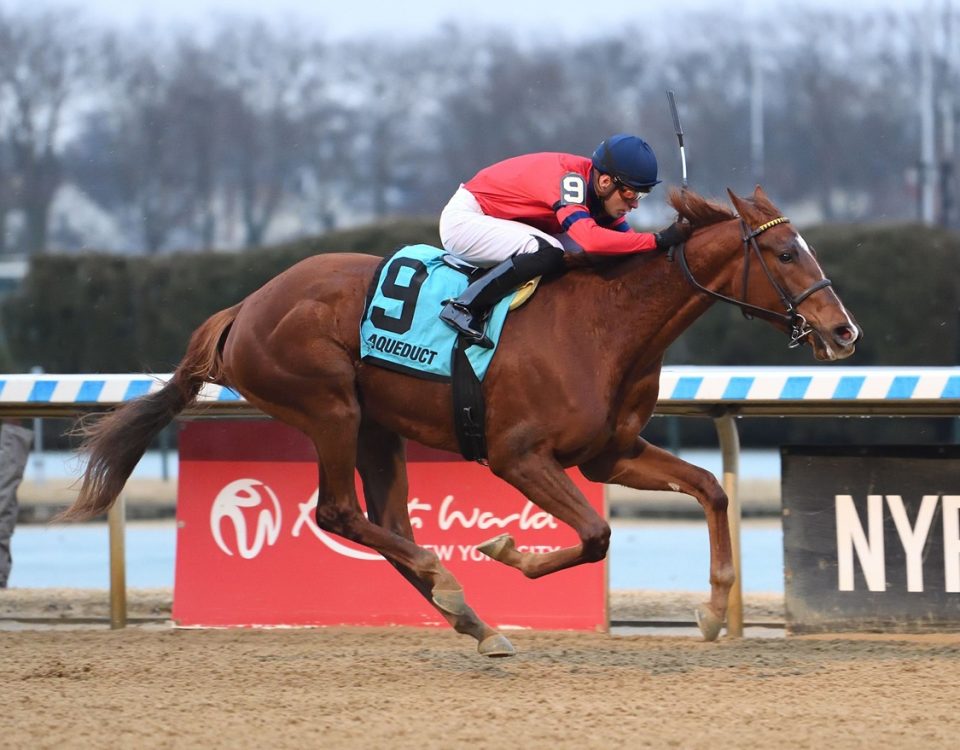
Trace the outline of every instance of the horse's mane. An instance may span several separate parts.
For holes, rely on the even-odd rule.
[[[673,187],[668,193],[667,201],[678,213],[679,219],[687,221],[696,229],[737,218],[737,214],[729,208],[715,201],[708,200],[692,190]],[[605,256],[592,256],[587,253],[575,253],[568,262],[575,267],[587,266],[608,274],[618,274],[638,263],[647,263],[660,255],[643,253]]]
[[[708,200],[696,193],[688,189],[679,189],[673,186],[668,195],[668,203],[673,206],[678,213],[680,218],[686,220],[695,228],[705,226],[735,218],[736,214],[732,210],[717,202]]]

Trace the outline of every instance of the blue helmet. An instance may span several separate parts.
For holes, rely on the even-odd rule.
[[[658,166],[654,152],[644,140],[635,136],[623,134],[617,134],[605,140],[597,147],[592,156],[592,164],[599,172],[610,175],[628,187],[647,191],[660,182],[657,178]]]

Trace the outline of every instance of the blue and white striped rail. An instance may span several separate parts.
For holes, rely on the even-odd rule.
[[[15,408],[20,411],[53,409],[78,410],[113,406],[159,390],[171,377],[171,373],[150,375],[140,374],[24,374],[0,375],[0,409],[8,410]],[[207,383],[200,393],[199,402],[204,405],[225,404],[241,405],[246,403],[233,389]]]
[[[743,414],[817,414],[960,415],[960,367],[840,367],[826,365],[818,367],[711,367],[681,366],[664,368],[661,375],[658,413],[703,413],[711,407],[728,409]]]
[[[815,413],[960,415],[960,367],[824,367],[709,367],[687,366],[666,367],[662,370],[657,412],[663,414],[703,414],[716,407],[732,409],[743,414],[784,414]],[[102,375],[0,374],[0,411],[24,413],[58,411],[69,412],[108,407],[159,390],[171,374],[108,374]],[[233,389],[209,384],[203,387],[196,412],[253,410]]]
[[[841,368],[825,366],[800,368],[676,367],[663,369],[660,384],[660,401],[703,401],[733,403],[744,401],[806,401],[960,400],[960,368]]]

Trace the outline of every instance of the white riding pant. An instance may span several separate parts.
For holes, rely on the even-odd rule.
[[[440,239],[445,250],[477,266],[492,266],[514,255],[535,252],[540,246],[535,237],[540,237],[558,248],[564,247],[561,239],[521,222],[497,218],[485,215],[475,197],[461,185],[441,213],[439,224]]]

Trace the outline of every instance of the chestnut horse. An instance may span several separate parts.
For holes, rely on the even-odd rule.
[[[655,410],[663,352],[719,297],[786,331],[794,344],[810,343],[818,360],[837,360],[853,354],[860,330],[825,278],[810,247],[758,186],[751,200],[729,193],[739,215],[690,191],[672,190],[669,202],[694,230],[687,243],[668,254],[638,254],[587,268],[577,268],[544,283],[529,303],[509,315],[497,350],[483,383],[489,468],[541,508],[577,531],[579,544],[545,553],[520,552],[509,535],[497,536],[479,548],[489,556],[534,578],[606,557],[611,529],[566,476],[563,468],[575,466],[589,479],[644,490],[674,490],[694,496],[705,510],[710,542],[710,599],[698,608],[698,622],[706,640],[715,640],[724,621],[733,574],[726,495],[712,474],[646,442],[639,434]],[[305,432],[317,449],[321,480],[316,516],[320,528],[372,548],[393,564],[457,631],[475,637],[480,654],[503,656],[515,653],[509,640],[483,622],[467,604],[461,586],[434,553],[415,544],[408,512],[405,437],[446,451],[457,451],[449,384],[420,379],[367,364],[359,359],[359,325],[367,291],[380,258],[359,254],[330,254],[309,258],[288,269],[234,307],[216,313],[194,332],[183,360],[163,389],[119,406],[85,429],[84,451],[90,454],[80,493],[64,518],[88,518],[110,507],[152,438],[195,398],[205,381],[231,386],[262,411]],[[364,515],[355,492],[354,471],[358,469],[368,510]]]

